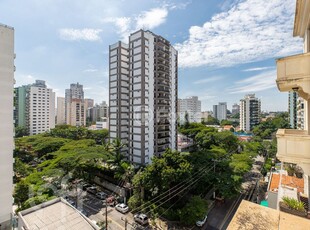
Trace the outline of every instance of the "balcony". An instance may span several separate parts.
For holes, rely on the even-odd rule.
[[[277,146],[278,148],[277,157],[280,161],[298,164],[310,164],[310,135],[308,135],[306,130],[283,129],[279,129],[276,134],[277,138]]]
[[[291,91],[293,90],[297,92],[302,97],[308,101],[310,94],[310,53],[301,54],[283,58],[277,59],[277,80],[276,80],[278,88],[281,92]]]

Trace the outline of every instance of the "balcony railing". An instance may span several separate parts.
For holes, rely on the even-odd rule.
[[[277,157],[280,161],[298,164],[304,163],[309,164],[310,162],[310,134],[309,136],[306,130],[284,129],[279,129],[276,134],[277,138],[277,146],[278,148]]]
[[[283,58],[277,59],[277,85],[280,91],[298,91],[299,95],[306,99],[308,94],[310,96],[310,53],[301,54]]]

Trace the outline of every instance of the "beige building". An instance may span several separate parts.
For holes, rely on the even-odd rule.
[[[84,98],[84,96],[83,85],[82,85],[78,83],[76,84],[72,84],[70,85],[70,89],[66,89],[65,100],[65,116],[66,124],[74,126],[85,126],[86,124],[86,110],[87,112],[86,104]]]
[[[0,218],[1,230],[7,229],[11,229],[10,227],[12,212],[12,206],[13,200],[12,196],[13,188],[13,160],[14,138],[13,140],[14,132],[13,109],[14,87],[14,70],[15,72],[14,60],[15,56],[14,51],[14,28],[0,24],[0,93],[1,109],[0,138],[1,153],[0,154]]]
[[[57,97],[57,111],[56,124],[59,125],[64,124],[66,123],[65,116],[65,98],[63,97]]]

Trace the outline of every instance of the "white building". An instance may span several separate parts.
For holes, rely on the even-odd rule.
[[[50,89],[46,87],[45,81],[40,80],[36,80],[36,83],[32,84],[29,88],[27,103],[28,109],[28,115],[27,119],[29,132],[30,135],[33,135],[45,132],[55,127],[55,93]]]
[[[85,102],[84,97],[83,85],[82,85],[78,83],[76,84],[70,84],[70,89],[66,89],[65,98],[65,114],[66,124],[74,126],[85,126],[86,124],[86,111],[87,111]]]
[[[219,102],[218,105],[213,105],[213,113],[214,117],[218,119],[221,123],[222,120],[226,120],[227,118],[227,103],[225,102]]]
[[[57,97],[57,112],[56,123],[57,125],[66,124],[65,115],[65,98],[63,97]]]
[[[176,117],[177,109],[177,78],[178,74],[177,57],[177,52],[171,45],[169,41],[149,31],[140,30],[130,35],[129,40],[129,45],[119,42],[110,46],[110,69],[109,73],[110,77],[110,104],[110,139],[119,138],[127,144],[127,156],[130,161],[141,164],[145,164],[150,163],[153,156],[160,156],[168,148],[177,149],[177,121]]]
[[[260,123],[261,103],[259,99],[255,97],[255,94],[249,94],[244,97],[245,98],[240,100],[240,129],[247,132],[252,130],[252,128]]]
[[[178,113],[180,125],[185,123],[185,117],[186,113],[188,114],[188,118],[189,122],[196,122],[200,123],[201,121],[201,101],[199,101],[197,96],[193,96],[183,99],[178,99]]]
[[[12,206],[13,200],[12,196],[13,190],[13,160],[14,138],[13,140],[14,132],[13,109],[14,87],[14,70],[15,72],[14,60],[15,56],[14,51],[14,29],[5,25],[0,24],[0,90],[1,112],[0,135],[0,145],[1,147],[0,160],[0,220],[1,230],[6,229],[10,229],[12,212]]]

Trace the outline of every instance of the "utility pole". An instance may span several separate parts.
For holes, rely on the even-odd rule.
[[[127,222],[128,224],[127,218],[125,218],[125,230],[127,230]]]
[[[108,230],[108,220],[107,215],[108,217],[107,206],[107,201],[105,198],[105,219],[106,225],[105,223],[106,227],[106,230]]]

